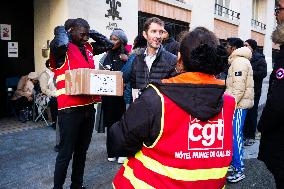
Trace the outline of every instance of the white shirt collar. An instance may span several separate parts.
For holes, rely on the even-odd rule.
[[[157,49],[154,55],[149,55],[148,52],[148,46],[145,50],[144,55],[149,56],[156,56],[160,48]]]
[[[159,50],[160,49],[157,49],[155,54],[153,55],[148,55],[147,50],[149,48],[146,48],[145,53],[144,51],[145,57],[144,61],[145,61],[149,71],[150,73],[151,68],[153,63],[156,58],[157,54]]]

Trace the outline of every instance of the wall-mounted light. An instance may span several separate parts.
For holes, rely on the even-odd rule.
[[[42,48],[42,57],[47,58],[49,57],[50,44],[50,40],[47,40],[47,44],[43,46],[45,47]]]

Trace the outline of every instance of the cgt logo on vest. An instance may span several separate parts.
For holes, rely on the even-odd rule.
[[[219,149],[223,149],[224,130],[224,126],[223,115],[221,119],[219,116],[216,120],[212,120],[207,122],[202,122],[196,118],[190,121],[189,125],[188,138],[188,150],[198,150]]]

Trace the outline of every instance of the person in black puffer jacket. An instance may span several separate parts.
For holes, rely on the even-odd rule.
[[[276,44],[280,44],[280,50],[279,54],[275,58],[275,62],[272,73],[271,73],[269,82],[269,86],[266,103],[257,127],[261,133],[261,137],[259,149],[258,159],[264,162],[268,168],[274,176],[275,181],[277,189],[284,189],[284,142],[283,138],[284,134],[284,126],[282,118],[284,114],[284,100],[283,96],[284,92],[284,19],[283,15],[284,15],[283,9],[284,5],[284,0],[278,0],[278,9],[276,9],[275,14],[278,25],[274,31],[272,35],[272,41]]]
[[[177,56],[178,54],[180,45],[179,42],[176,41],[173,36],[174,31],[172,30],[174,30],[172,26],[170,25],[165,25],[165,30],[163,36],[163,43],[162,43],[165,50]]]
[[[131,80],[131,87],[135,89],[144,89],[149,83],[154,82],[158,82],[162,79],[168,78],[176,75],[177,73],[175,70],[177,60],[176,56],[165,50],[161,44],[162,40],[162,35],[164,31],[164,22],[158,18],[154,17],[150,18],[145,22],[144,27],[143,35],[147,41],[147,47],[143,54],[136,56],[132,65]]]
[[[254,87],[254,91],[255,95],[254,100],[254,106],[250,109],[248,110],[243,131],[244,136],[245,140],[244,144],[245,146],[249,146],[253,144],[255,139],[255,135],[257,123],[258,110],[258,106],[261,95],[262,83],[263,79],[266,77],[267,73],[267,64],[264,55],[258,52],[257,51],[257,43],[254,39],[249,39],[245,41],[244,46],[246,46],[251,49],[252,53],[252,56],[251,63],[253,71]]]

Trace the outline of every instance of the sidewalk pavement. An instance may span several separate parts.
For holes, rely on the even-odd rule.
[[[3,135],[0,136],[0,189],[51,189],[53,182],[53,173],[56,154],[53,150],[55,143],[55,131],[49,127],[41,127]],[[87,156],[85,174],[85,183],[88,189],[110,189],[112,180],[115,174],[121,165],[107,161],[107,157],[105,145],[106,135],[94,132],[91,144]],[[257,141],[254,145],[245,149],[245,168],[246,178],[239,183],[227,185],[226,189],[249,189],[253,188],[260,189],[275,189],[274,182],[272,175],[268,172],[263,163],[255,159],[256,158],[259,141]],[[67,189],[70,184],[70,169],[69,167],[65,188]],[[34,124],[33,122],[29,122],[28,125]]]
[[[56,154],[53,150],[55,143],[55,131],[49,127],[44,127],[44,122],[40,123],[28,122],[23,125],[11,119],[0,120],[0,189],[51,189],[53,182],[53,174]],[[108,162],[105,144],[106,138],[106,134],[99,134],[94,131],[92,141],[89,148],[87,156],[85,172],[84,182],[88,189],[108,189],[112,188],[111,181],[121,165],[113,162]],[[244,154],[246,171],[245,169],[246,178],[238,183],[234,184],[228,184],[225,189],[275,189],[274,178],[262,162],[256,159],[258,153],[259,139],[255,144],[249,147],[245,147]],[[70,187],[70,169],[69,167],[65,187],[66,189]],[[17,128],[15,131],[11,130],[5,133],[4,124],[6,124],[7,129],[9,125]],[[261,96],[260,108],[264,106],[266,96],[266,93]],[[267,91],[268,84],[265,79],[263,87],[263,91]]]

